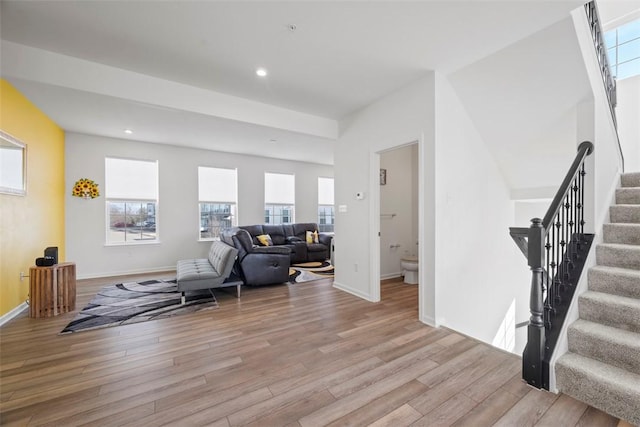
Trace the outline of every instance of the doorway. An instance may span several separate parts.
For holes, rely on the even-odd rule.
[[[421,140],[415,140],[408,143],[402,144],[373,153],[371,159],[371,219],[372,246],[371,251],[371,295],[378,301],[383,300],[386,293],[382,291],[381,280],[386,287],[388,282],[392,282],[394,286],[417,286],[419,313],[423,310],[420,297],[424,290],[421,270],[422,262],[421,237],[425,219],[421,216],[423,201],[423,168]],[[418,285],[405,284],[402,277],[403,270],[401,260],[414,255],[418,262]],[[421,314],[420,319],[424,321]]]
[[[412,277],[416,273],[406,272],[402,265],[403,261],[417,259],[419,246],[418,241],[418,143],[413,143],[381,152],[380,158],[380,280],[396,279],[405,277],[407,282],[415,282]]]

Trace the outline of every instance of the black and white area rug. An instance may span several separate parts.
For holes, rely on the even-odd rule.
[[[148,280],[143,282],[133,282],[114,284],[103,287],[91,301],[59,334],[63,334],[155,320],[188,313],[193,313],[201,310],[218,308],[218,304],[211,291],[207,289],[199,291],[187,291],[185,304],[181,305],[181,293],[177,291],[177,286],[175,280],[168,281],[160,280]]]
[[[334,267],[328,260],[323,262],[310,262],[291,265],[289,273],[289,282],[292,284],[313,281],[334,277]]]

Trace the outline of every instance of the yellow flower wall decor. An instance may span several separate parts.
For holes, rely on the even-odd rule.
[[[85,178],[80,178],[74,185],[72,192],[72,196],[85,198],[86,199],[99,197],[100,193],[99,192],[98,184],[92,180]]]

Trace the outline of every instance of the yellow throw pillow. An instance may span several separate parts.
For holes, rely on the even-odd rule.
[[[272,246],[273,244],[272,240],[269,234],[264,234],[266,235],[260,235],[256,237],[262,246]]]
[[[310,231],[306,231],[306,241],[308,244],[315,243],[319,243],[317,230],[313,232]]]

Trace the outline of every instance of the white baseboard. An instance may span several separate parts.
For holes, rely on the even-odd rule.
[[[395,273],[391,273],[385,274],[380,276],[380,279],[383,280],[394,278],[402,277],[402,273],[400,272],[393,272]]]
[[[1,326],[8,322],[17,316],[23,311],[29,308],[28,303],[24,302],[8,312],[2,316],[0,318],[0,326]]]
[[[426,316],[424,315],[420,317],[420,320],[421,322],[433,327],[438,327],[438,326],[434,318],[430,316]]]
[[[174,271],[176,270],[176,265],[171,266],[157,267],[141,269],[121,271],[116,271],[97,273],[86,274],[77,276],[77,280],[84,279],[88,279],[108,277],[115,276],[122,276],[138,274],[153,273],[157,272],[160,273]]]
[[[371,296],[359,290],[334,281],[333,286],[335,288],[353,295],[371,302],[376,302],[372,300]]]

